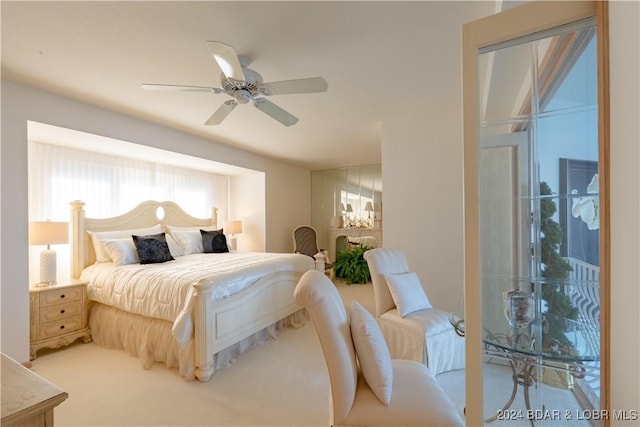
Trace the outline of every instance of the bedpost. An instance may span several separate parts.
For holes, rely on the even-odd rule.
[[[212,225],[216,227],[218,226],[218,222],[217,219],[218,219],[217,215],[218,208],[214,206],[214,207],[211,208],[211,213]]]
[[[83,261],[85,256],[85,232],[84,227],[85,221],[85,214],[84,207],[85,203],[79,200],[76,200],[69,203],[72,207],[70,220],[71,224],[71,270],[72,278],[78,279],[84,267]]]
[[[206,382],[210,380],[214,372],[213,355],[213,342],[216,331],[214,326],[215,318],[215,314],[213,309],[206,306],[211,300],[213,292],[213,287],[202,287],[194,284],[196,290],[193,316],[194,322],[194,345],[195,365],[196,369],[195,374],[197,378],[200,382]],[[214,330],[209,330],[211,325]]]

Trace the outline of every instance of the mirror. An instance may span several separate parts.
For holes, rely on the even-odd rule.
[[[312,218],[312,225],[318,232],[318,242],[321,247],[327,248],[331,246],[329,240],[329,229],[348,228],[355,228],[360,229],[371,228],[380,229],[382,225],[382,171],[381,164],[375,164],[318,171],[311,172]],[[344,245],[348,243],[344,238],[337,242]],[[353,237],[365,237],[364,231],[358,235]],[[379,234],[373,233],[374,238]]]
[[[600,320],[599,165],[598,98],[596,24],[593,18],[481,49],[478,58],[479,121],[478,126],[479,251],[482,338],[484,349],[482,370],[483,382],[483,418],[485,422],[510,421],[509,414],[521,414],[533,423],[536,415],[552,414],[561,423],[562,418],[600,409]]]
[[[466,361],[465,384],[467,423],[474,425],[609,425],[605,414],[610,413],[608,328],[609,293],[608,134],[607,2],[533,2],[463,25],[465,246],[465,279],[464,322]]]

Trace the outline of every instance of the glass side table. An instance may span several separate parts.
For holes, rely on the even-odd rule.
[[[464,337],[465,335],[464,319],[461,314],[460,314],[456,312],[451,312],[448,317],[451,324],[453,326],[455,331],[459,336]],[[462,313],[462,310],[460,310],[460,313]]]
[[[529,395],[530,387],[536,383],[538,366],[568,373],[575,378],[583,378],[586,372],[584,362],[592,362],[600,360],[598,350],[580,344],[589,340],[585,337],[593,334],[593,327],[585,323],[563,319],[567,322],[574,322],[568,327],[572,332],[575,342],[571,352],[566,352],[559,346],[540,350],[536,349],[534,338],[523,328],[514,327],[511,335],[503,333],[493,333],[485,328],[483,340],[485,355],[506,361],[512,372],[513,385],[510,396],[503,407],[492,416],[483,421],[487,423],[495,421],[511,407],[517,394],[518,387],[522,387],[525,405],[528,412],[532,410]],[[459,336],[465,337],[465,321],[461,311],[449,313],[449,321]],[[530,419],[530,424],[534,426],[534,419]]]

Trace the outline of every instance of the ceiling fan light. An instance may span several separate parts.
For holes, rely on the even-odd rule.
[[[251,100],[251,96],[249,92],[249,91],[242,89],[235,91],[234,95],[238,103],[242,104],[246,104],[247,103]]]

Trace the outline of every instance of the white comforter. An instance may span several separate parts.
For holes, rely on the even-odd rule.
[[[297,254],[257,253],[230,252],[221,254],[211,253],[201,253],[178,257],[173,261],[160,264],[133,264],[116,266],[112,263],[97,263],[86,268],[80,278],[88,282],[88,299],[129,312],[144,316],[167,320],[174,323],[174,336],[182,343],[192,335],[191,313],[195,291],[192,284],[214,285],[213,299],[217,300],[226,298],[246,288],[260,279],[275,272],[292,271],[301,274],[314,267],[313,259],[308,256]]]

